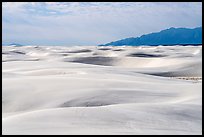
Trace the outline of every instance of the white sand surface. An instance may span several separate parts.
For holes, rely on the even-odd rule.
[[[2,96],[2,121],[2,134],[6,135],[11,134],[18,135],[23,134],[202,134],[202,46],[160,46],[156,47],[150,46],[131,47],[127,46],[115,47],[77,46],[73,47],[41,46],[3,46],[2,53],[2,79],[3,83]]]

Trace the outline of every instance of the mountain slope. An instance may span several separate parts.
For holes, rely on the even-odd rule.
[[[139,37],[133,38],[135,37],[129,38],[128,38],[112,42],[102,45],[103,46],[113,45],[114,46],[131,45],[131,46],[146,45],[176,45],[195,44],[202,44],[202,27],[194,28],[195,29],[183,28],[172,28],[174,27],[167,29],[159,32],[143,35]]]

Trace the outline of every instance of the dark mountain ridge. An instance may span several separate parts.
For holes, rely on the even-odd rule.
[[[202,27],[198,27],[193,29],[187,28],[175,28],[171,27],[171,28],[157,32],[152,33],[143,35],[139,37],[133,37],[120,40],[108,43],[100,46],[110,46],[108,45],[117,46],[128,45],[132,46],[147,45],[153,46],[160,45],[201,45],[202,43]]]

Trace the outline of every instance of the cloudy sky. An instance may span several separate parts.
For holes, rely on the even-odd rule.
[[[7,2],[2,4],[2,26],[3,44],[14,43],[37,45],[97,45],[129,37],[136,37],[145,34],[158,31],[172,27],[184,27],[193,28],[202,26],[202,2],[178,2],[172,3],[153,2],[155,3],[147,2],[120,2],[116,3],[106,2],[27,2]]]

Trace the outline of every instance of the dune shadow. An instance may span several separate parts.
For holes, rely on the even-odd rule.
[[[11,62],[16,61],[39,61],[41,60],[37,58],[35,59],[10,59],[2,60],[2,62],[10,62],[13,61]]]
[[[113,64],[116,60],[115,58],[111,57],[102,57],[98,56],[96,57],[81,57],[75,58],[69,61],[70,62],[82,63],[86,64],[101,65],[108,66],[112,66]]]
[[[151,102],[166,101],[167,98],[173,98],[178,95],[174,93],[169,93],[163,92],[163,93],[148,91],[129,90],[112,90],[108,91],[102,91],[97,94],[93,95],[90,94],[90,95],[73,99],[63,102],[65,103],[60,104],[60,107],[90,107],[105,106],[118,104],[131,103]]]
[[[1,53],[5,55],[6,53],[8,56],[9,52],[3,52]]]
[[[113,49],[113,51],[126,51],[123,49]]]
[[[163,53],[166,52],[161,50],[157,50],[153,52],[159,53]]]
[[[156,73],[142,73],[145,74],[154,76],[167,77],[174,77],[176,75],[172,72],[160,72]]]
[[[80,50],[76,50],[64,52],[62,53],[83,53],[92,52],[92,50],[86,49],[82,49]]]
[[[104,51],[111,50],[111,48],[98,48],[98,50],[103,50]]]
[[[13,53],[20,54],[24,55],[26,53],[19,51],[12,51]]]
[[[155,57],[164,57],[167,55],[157,54],[153,54],[139,53],[133,53],[126,56],[133,57],[144,57],[148,58]]]

